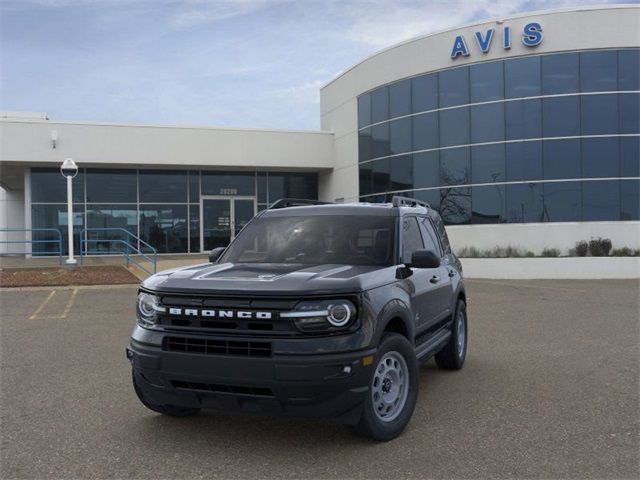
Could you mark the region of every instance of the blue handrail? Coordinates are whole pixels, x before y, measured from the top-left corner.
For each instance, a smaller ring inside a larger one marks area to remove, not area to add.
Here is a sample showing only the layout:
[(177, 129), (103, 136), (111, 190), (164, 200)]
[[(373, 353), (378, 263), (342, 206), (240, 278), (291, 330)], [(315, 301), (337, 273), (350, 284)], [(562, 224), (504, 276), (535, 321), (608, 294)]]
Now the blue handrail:
[[(53, 232), (57, 234), (57, 238), (40, 240), (29, 239), (19, 240), (0, 240), (1, 244), (19, 243), (28, 244), (52, 243), (58, 245), (58, 250), (51, 252), (35, 252), (38, 253), (49, 253), (59, 255), (59, 263), (62, 264), (63, 253), (62, 240), (62, 235), (59, 229), (53, 228), (40, 228), (28, 229), (8, 228), (4, 228), (0, 229), (0, 233), (19, 232), (29, 233), (40, 232)], [(26, 252), (3, 252), (2, 255), (25, 255)]]
[[(88, 250), (88, 243), (100, 243), (107, 242), (111, 245), (112, 244), (120, 245), (124, 246), (124, 250), (108, 254), (123, 254), (127, 266), (132, 263), (149, 275), (156, 273), (157, 269), (157, 252), (155, 248), (131, 232), (123, 228), (114, 227), (112, 228), (83, 228), (80, 234), (80, 259), (82, 264), (85, 255), (94, 254), (104, 254), (104, 252), (96, 250)], [(127, 240), (120, 238), (110, 239), (112, 238), (87, 238), (86, 234), (92, 232), (114, 232), (125, 233), (127, 236)], [(149, 262), (152, 267), (152, 271), (149, 270), (139, 262), (134, 259), (131, 255), (136, 255)], [(142, 245), (151, 251), (146, 253), (140, 247)], [(134, 245), (129, 241), (133, 241)]]

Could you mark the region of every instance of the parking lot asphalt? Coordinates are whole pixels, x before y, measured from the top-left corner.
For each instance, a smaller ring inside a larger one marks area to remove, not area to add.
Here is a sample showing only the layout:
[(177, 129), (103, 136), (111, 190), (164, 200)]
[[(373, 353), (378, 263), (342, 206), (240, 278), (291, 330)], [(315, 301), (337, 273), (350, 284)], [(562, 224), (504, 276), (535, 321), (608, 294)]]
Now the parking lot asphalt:
[(130, 383), (130, 369), (123, 353), (133, 324), (135, 287), (1, 290), (1, 478), (383, 478), (639, 478), (639, 281), (468, 281), (469, 346), (466, 366), (459, 372), (438, 371), (432, 360), (422, 367), (419, 399), (412, 421), (403, 435), (390, 443), (378, 444), (355, 437), (346, 428), (328, 421), (299, 420), (210, 412), (186, 419), (167, 418), (147, 410), (138, 402)]

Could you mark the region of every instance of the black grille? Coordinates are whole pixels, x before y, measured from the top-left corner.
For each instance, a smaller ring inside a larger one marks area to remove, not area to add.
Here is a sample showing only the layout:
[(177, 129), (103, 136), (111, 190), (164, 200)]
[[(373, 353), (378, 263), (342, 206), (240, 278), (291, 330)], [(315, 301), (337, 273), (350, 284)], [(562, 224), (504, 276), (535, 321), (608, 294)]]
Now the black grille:
[(171, 383), (174, 388), (178, 389), (200, 391), (218, 393), (226, 393), (238, 395), (244, 395), (268, 397), (274, 397), (272, 390), (270, 388), (260, 387), (211, 384), (172, 380)]
[(271, 343), (267, 342), (242, 341), (215, 339), (211, 339), (184, 337), (171, 337), (165, 337), (164, 344), (164, 349), (170, 351), (205, 354), (212, 355), (232, 355), (250, 357), (270, 357), (272, 352)]

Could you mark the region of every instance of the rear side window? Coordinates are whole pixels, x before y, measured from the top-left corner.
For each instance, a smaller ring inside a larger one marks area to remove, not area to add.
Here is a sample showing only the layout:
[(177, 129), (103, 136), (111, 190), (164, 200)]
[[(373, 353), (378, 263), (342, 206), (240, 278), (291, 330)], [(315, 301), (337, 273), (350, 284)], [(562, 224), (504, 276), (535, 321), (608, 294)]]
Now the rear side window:
[(441, 257), (443, 254), (441, 247), (436, 234), (432, 225), (428, 218), (424, 217), (420, 217), (419, 222), (425, 246), (425, 248), (433, 251)]
[(424, 248), (422, 237), (418, 225), (416, 217), (405, 217), (402, 222), (402, 259), (403, 263), (410, 263), (411, 261), (412, 253), (416, 250)]
[(450, 244), (445, 228), (444, 224), (440, 216), (435, 216), (433, 219), (436, 229), (438, 235), (440, 239), (445, 254), (451, 253), (451, 249)]

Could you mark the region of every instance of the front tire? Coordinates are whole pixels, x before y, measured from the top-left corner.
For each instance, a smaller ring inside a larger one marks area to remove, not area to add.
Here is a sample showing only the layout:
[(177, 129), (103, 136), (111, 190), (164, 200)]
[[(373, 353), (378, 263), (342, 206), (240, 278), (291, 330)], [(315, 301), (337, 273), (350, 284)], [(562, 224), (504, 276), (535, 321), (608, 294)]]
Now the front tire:
[(181, 407), (173, 405), (158, 405), (147, 399), (139, 385), (139, 380), (135, 372), (132, 370), (132, 378), (134, 389), (139, 399), (144, 406), (153, 411), (165, 415), (175, 417), (185, 417), (192, 416), (198, 413), (201, 409), (195, 408)]
[(370, 390), (365, 400), (361, 419), (355, 427), (355, 431), (361, 436), (378, 441), (389, 441), (401, 434), (410, 420), (416, 404), (419, 387), (419, 371), (418, 364), (413, 347), (406, 338), (398, 334), (384, 334), (374, 361), (374, 368), (372, 372), (370, 383)]
[(442, 350), (435, 355), (436, 364), (442, 369), (458, 370), (462, 368), (466, 357), (467, 343), (468, 338), (467, 331), (467, 320), (466, 305), (463, 300), (458, 300), (452, 328), (452, 334), (448, 343)]

